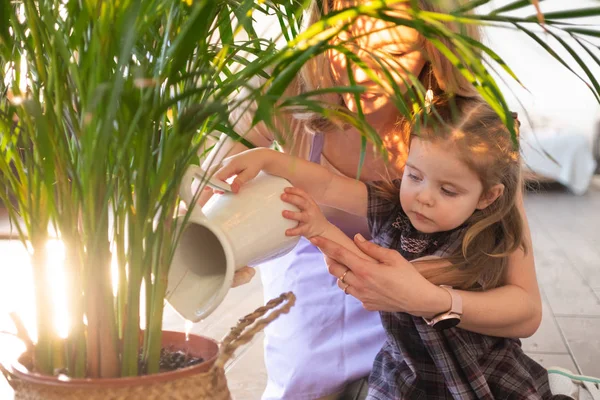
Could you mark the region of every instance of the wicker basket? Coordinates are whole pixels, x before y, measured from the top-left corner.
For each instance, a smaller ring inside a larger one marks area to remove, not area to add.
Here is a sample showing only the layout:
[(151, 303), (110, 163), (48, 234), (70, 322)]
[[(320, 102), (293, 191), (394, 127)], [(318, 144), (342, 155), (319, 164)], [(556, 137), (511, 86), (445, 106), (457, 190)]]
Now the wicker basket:
[[(238, 323), (223, 340), (220, 347), (213, 340), (197, 336), (194, 340), (204, 343), (203, 357), (208, 361), (198, 365), (169, 372), (130, 378), (104, 379), (82, 379), (60, 380), (56, 377), (30, 373), (22, 365), (15, 363), (9, 366), (1, 366), (2, 371), (15, 392), (14, 400), (193, 400), (227, 400), (231, 399), (224, 371), (224, 366), (234, 353), (237, 348), (249, 342), (255, 334), (280, 315), (288, 312), (295, 302), (295, 296), (290, 292), (270, 301), (264, 306), (243, 318)], [(165, 337), (185, 334), (170, 332)]]

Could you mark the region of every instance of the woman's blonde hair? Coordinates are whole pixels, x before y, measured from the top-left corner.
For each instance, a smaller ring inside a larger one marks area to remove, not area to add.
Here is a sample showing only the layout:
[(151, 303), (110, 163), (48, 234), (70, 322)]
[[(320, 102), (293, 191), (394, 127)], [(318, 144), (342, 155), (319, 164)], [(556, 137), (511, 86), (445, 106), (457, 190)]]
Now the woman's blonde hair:
[[(424, 87), (428, 87), (431, 70), (434, 79), (431, 79), (432, 89), (436, 95), (444, 94), (459, 95), (465, 97), (473, 97), (478, 96), (476, 89), (446, 57), (428, 40), (421, 38), (423, 53), (427, 62), (418, 77)], [(320, 53), (310, 60), (300, 69), (298, 87), (303, 91), (307, 91), (336, 86), (331, 71), (328, 58), (326, 53)], [(336, 10), (340, 6), (350, 6), (362, 0), (313, 0), (307, 10), (304, 17), (306, 26), (310, 26), (320, 20), (322, 16)], [(448, 12), (452, 9), (468, 2), (464, 0), (446, 1), (424, 0), (417, 0), (418, 5), (423, 11), (438, 12)], [(481, 41), (481, 32), (478, 26), (471, 24), (460, 25), (453, 23), (444, 23), (449, 30), (463, 34), (477, 41)], [(322, 116), (314, 115), (312, 119), (303, 114), (302, 117), (309, 128), (322, 131), (333, 128), (331, 121), (324, 120)], [(343, 105), (340, 95), (323, 95), (320, 99), (329, 104)], [(450, 49), (454, 48), (449, 40), (439, 36), (438, 40)]]
[[(445, 258), (450, 265), (437, 268), (426, 268), (421, 271), (427, 279), (438, 284), (444, 284), (463, 289), (480, 289), (485, 290), (501, 285), (508, 263), (508, 256), (520, 248), (527, 252), (523, 231), (523, 220), (517, 205), (518, 194), (521, 190), (521, 167), (519, 151), (509, 131), (498, 115), (487, 103), (480, 99), (457, 96), (440, 98), (429, 115), (425, 110), (416, 115), (413, 121), (404, 121), (398, 126), (408, 144), (414, 138), (434, 142), (442, 142), (444, 147), (456, 153), (467, 167), (477, 174), (483, 186), (483, 196), (495, 185), (500, 184), (504, 185), (504, 191), (495, 201), (483, 210), (477, 210), (465, 222), (466, 231), (460, 246)], [(392, 192), (388, 187), (383, 190), (397, 202), (398, 196), (397, 186)], [(520, 125), (516, 120), (515, 129), (517, 133)]]
[[(288, 109), (276, 115), (270, 130), (263, 121), (253, 128), (252, 123), (256, 109), (253, 102), (232, 108), (230, 114), (230, 119), (235, 122), (237, 132), (244, 136), (252, 129), (256, 130), (266, 137), (276, 136), (285, 141), (289, 139), (293, 144), (298, 134), (318, 131), (325, 132), (339, 128), (339, 124), (316, 113), (296, 112)], [(433, 90), (436, 95), (447, 93), (470, 97), (479, 96), (475, 88), (446, 57), (442, 55), (432, 43), (422, 39), (422, 45), (427, 62), (421, 71), (418, 78), (424, 87), (428, 87), (430, 75)], [(321, 53), (306, 62), (292, 81), (282, 97), (291, 96), (321, 88), (326, 88), (335, 86), (330, 67), (330, 62), (326, 53)], [(305, 28), (317, 22), (324, 15), (335, 10), (336, 3), (331, 0), (312, 0), (303, 17), (303, 24)], [(436, 12), (449, 11), (448, 1), (416, 0), (422, 10)], [(474, 25), (464, 25), (461, 30), (456, 24), (445, 23), (446, 27), (454, 32), (460, 32), (476, 40), (480, 41), (480, 29)], [(339, 95), (322, 95), (316, 98), (329, 105), (343, 107), (343, 101)], [(260, 87), (264, 82), (261, 78), (256, 77), (237, 94), (242, 98), (254, 88)], [(467, 0), (451, 0), (454, 7), (467, 3)], [(356, 4), (362, 0), (348, 0), (344, 5)], [(451, 49), (450, 42), (443, 38), (438, 39)]]

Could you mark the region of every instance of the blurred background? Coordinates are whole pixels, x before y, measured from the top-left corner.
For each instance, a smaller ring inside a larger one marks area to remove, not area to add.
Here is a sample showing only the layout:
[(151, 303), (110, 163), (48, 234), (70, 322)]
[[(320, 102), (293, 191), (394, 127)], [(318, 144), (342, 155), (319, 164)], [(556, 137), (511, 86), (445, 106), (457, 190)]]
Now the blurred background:
[[(587, 191), (594, 172), (598, 172), (600, 122), (600, 106), (585, 82), (580, 79), (524, 33), (509, 29), (486, 27), (485, 32), (485, 43), (497, 52), (512, 69), (524, 86), (519, 85), (503, 73), (496, 74), (506, 97), (521, 121), (522, 145), (523, 158), (534, 178), (543, 181), (557, 181), (564, 185), (574, 194), (581, 195)], [(588, 8), (600, 5), (597, 0), (546, 0), (539, 4), (544, 13), (571, 8)], [(582, 69), (571, 55), (549, 34), (542, 34), (543, 41), (567, 62), (575, 73), (585, 77)], [(566, 42), (575, 47), (578, 56), (590, 69), (594, 75), (600, 77), (600, 70), (591, 63), (590, 55), (572, 39), (561, 35)], [(600, 17), (574, 19), (566, 21), (580, 27), (591, 26), (600, 27)], [(496, 0), (480, 9), (487, 12), (510, 3), (506, 0)], [(535, 14), (535, 8), (531, 6), (513, 13), (522, 17)], [(595, 46), (600, 45), (600, 39), (596, 39)], [(542, 31), (536, 27), (535, 32)]]

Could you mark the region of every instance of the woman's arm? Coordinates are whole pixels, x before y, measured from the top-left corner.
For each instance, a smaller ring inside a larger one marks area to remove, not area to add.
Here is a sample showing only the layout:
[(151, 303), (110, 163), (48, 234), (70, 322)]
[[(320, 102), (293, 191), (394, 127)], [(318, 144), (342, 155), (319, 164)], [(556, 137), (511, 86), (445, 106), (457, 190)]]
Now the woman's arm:
[(524, 236), (527, 247), (527, 253), (519, 249), (509, 256), (509, 262), (504, 286), (481, 293), (460, 291), (463, 298), (463, 316), (459, 327), (476, 332), (495, 336), (524, 338), (533, 335), (537, 330), (541, 322), (542, 312), (541, 298), (536, 275), (530, 229), (525, 213), (522, 193), (517, 200), (519, 209), (523, 217), (524, 225)]
[(350, 237), (333, 224), (330, 224), (331, 228), (325, 232), (322, 236), (324, 238), (339, 244), (349, 250), (356, 255), (366, 261), (377, 262), (376, 260), (365, 253), (360, 249)]
[[(366, 241), (357, 235), (355, 243), (361, 251), (379, 261), (375, 263), (369, 262), (331, 241), (320, 238), (311, 239), (325, 254), (330, 273), (339, 278), (347, 269), (352, 271), (346, 275), (345, 280), (351, 287), (348, 292), (359, 299), (368, 310), (407, 312), (419, 316), (431, 317), (450, 309), (450, 297), (447, 292), (427, 280), (420, 275), (414, 265), (404, 259), (397, 251), (386, 249)], [(527, 254), (519, 250), (510, 256), (505, 286), (484, 292), (459, 291), (463, 299), (463, 315), (459, 327), (479, 333), (503, 337), (529, 337), (538, 329), (541, 319), (541, 300), (536, 278), (528, 224), (525, 219), (525, 235), (528, 246)], [(522, 196), (518, 201), (522, 214), (524, 210)]]

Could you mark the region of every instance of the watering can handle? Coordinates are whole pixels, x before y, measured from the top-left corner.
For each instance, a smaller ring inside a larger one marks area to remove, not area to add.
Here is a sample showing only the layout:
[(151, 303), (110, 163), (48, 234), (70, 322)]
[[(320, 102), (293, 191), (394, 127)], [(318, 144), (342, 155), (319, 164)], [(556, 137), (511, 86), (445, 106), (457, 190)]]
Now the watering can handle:
[[(286, 314), (295, 303), (296, 297), (292, 292), (288, 292), (282, 294), (278, 297), (269, 301), (265, 306), (260, 307), (250, 314), (239, 320), (237, 324), (222, 341), (218, 358), (215, 363), (214, 367), (219, 368), (224, 368), (225, 363), (229, 360), (238, 347), (251, 341), (255, 334), (262, 330), (266, 326), (282, 314)], [(268, 311), (272, 311), (268, 316), (264, 317)]]
[(180, 197), (185, 203), (189, 208), (189, 206), (193, 200), (195, 194), (192, 190), (192, 183), (194, 179), (200, 180), (202, 182), (206, 182), (206, 184), (214, 189), (225, 192), (231, 192), (231, 186), (227, 183), (213, 177), (209, 178), (209, 174), (200, 167), (195, 165), (190, 165), (185, 173), (181, 183), (179, 193)]

